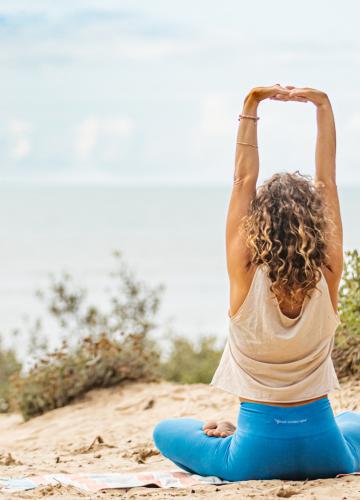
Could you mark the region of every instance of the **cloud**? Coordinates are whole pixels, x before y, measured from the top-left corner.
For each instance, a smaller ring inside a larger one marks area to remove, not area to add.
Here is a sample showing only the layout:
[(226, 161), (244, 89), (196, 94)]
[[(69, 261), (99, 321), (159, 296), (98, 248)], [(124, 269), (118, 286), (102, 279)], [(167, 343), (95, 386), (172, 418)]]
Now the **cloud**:
[(201, 100), (197, 111), (197, 115), (194, 119), (194, 124), (189, 131), (188, 154), (190, 160), (190, 164), (196, 166), (192, 174), (193, 176), (210, 180), (218, 179), (225, 176), (224, 166), (228, 165), (232, 165), (232, 159), (236, 128), (236, 119), (234, 115), (234, 110), (231, 104), (231, 99), (228, 94), (219, 92), (208, 92)]
[(233, 113), (228, 102), (229, 98), (223, 94), (217, 93), (207, 94), (201, 102), (199, 123), (197, 129), (197, 133), (201, 135), (205, 139), (218, 138), (223, 136), (230, 137), (233, 130), (233, 124), (231, 120), (231, 116)]
[(10, 137), (10, 143), (9, 152), (10, 158), (16, 161), (24, 159), (28, 157), (30, 153), (31, 149), (31, 141), (29, 135), (31, 131), (31, 127), (29, 123), (23, 120), (17, 119), (13, 119), (9, 122), (8, 129)]
[(92, 153), (97, 143), (98, 137), (98, 129), (99, 127), (98, 120), (94, 118), (88, 118), (79, 125), (75, 145), (75, 150), (77, 158), (81, 160), (86, 160)]
[(360, 112), (354, 112), (350, 117), (346, 125), (347, 130), (352, 133), (359, 134), (360, 132)]
[(115, 160), (118, 157), (120, 140), (128, 140), (134, 129), (134, 124), (131, 118), (125, 117), (112, 117), (106, 118), (90, 117), (82, 121), (77, 128), (74, 147), (76, 158), (82, 162), (91, 160), (95, 156), (101, 160), (103, 159), (109, 161)]
[[(10, 6), (0, 6), (0, 38), (3, 49), (0, 54), (0, 61), (5, 65), (21, 64), (40, 65), (44, 64), (59, 65), (70, 64), (79, 61), (92, 64), (122, 58), (138, 60), (150, 60), (183, 53), (192, 49), (187, 40), (192, 31), (187, 25), (176, 20), (163, 19), (150, 14), (135, 10), (132, 6), (125, 8), (115, 4), (107, 6), (98, 1), (93, 6), (83, 3), (52, 9), (51, 3), (28, 7), (24, 6), (20, 9)], [(27, 48), (25, 55), (23, 49), (25, 44)]]

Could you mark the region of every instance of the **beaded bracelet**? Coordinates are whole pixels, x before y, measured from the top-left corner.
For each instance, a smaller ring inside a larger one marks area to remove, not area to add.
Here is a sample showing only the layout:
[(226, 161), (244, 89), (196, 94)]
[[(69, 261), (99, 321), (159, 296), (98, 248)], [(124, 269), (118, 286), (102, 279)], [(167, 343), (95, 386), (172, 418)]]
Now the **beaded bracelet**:
[(246, 115), (242, 114), (239, 114), (238, 120), (240, 120), (242, 118), (246, 118), (251, 119), (255, 121), (259, 120), (261, 118), (257, 116)]

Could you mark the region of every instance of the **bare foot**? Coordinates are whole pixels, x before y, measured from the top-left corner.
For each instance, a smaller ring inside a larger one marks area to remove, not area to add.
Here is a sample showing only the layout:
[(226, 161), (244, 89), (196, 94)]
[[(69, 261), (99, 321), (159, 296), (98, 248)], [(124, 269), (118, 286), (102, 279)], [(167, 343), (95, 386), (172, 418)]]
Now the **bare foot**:
[(232, 423), (225, 421), (218, 421), (220, 422), (213, 421), (209, 421), (204, 424), (203, 429), (205, 434), (209, 436), (220, 437), (227, 437), (231, 435), (236, 431), (236, 427)]

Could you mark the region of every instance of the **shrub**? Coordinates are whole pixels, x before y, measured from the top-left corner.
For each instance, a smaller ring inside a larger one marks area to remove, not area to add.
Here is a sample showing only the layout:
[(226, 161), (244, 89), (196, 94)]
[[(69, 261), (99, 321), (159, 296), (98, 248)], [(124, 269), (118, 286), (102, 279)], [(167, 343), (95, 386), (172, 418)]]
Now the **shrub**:
[(120, 251), (115, 251), (113, 255), (116, 261), (117, 269), (110, 275), (115, 285), (108, 290), (108, 306), (102, 309), (88, 302), (88, 292), (72, 283), (71, 275), (65, 273), (59, 278), (52, 276), (49, 290), (36, 292), (38, 296), (46, 305), (47, 311), (56, 319), (63, 332), (63, 338), (69, 341), (73, 341), (88, 335), (97, 335), (102, 333), (127, 335), (134, 334), (145, 336), (158, 325), (153, 321), (160, 306), (160, 296), (165, 286), (161, 284), (155, 287), (150, 287), (144, 282), (137, 279), (134, 272), (130, 269), (123, 259)]
[(1, 345), (0, 341), (0, 413), (7, 412), (10, 408), (11, 391), (9, 381), (11, 376), (20, 373), (21, 368), (21, 364), (16, 355), (15, 351), (12, 349), (4, 349)]
[(81, 340), (77, 347), (69, 349), (65, 342), (62, 348), (42, 358), (24, 375), (17, 374), (12, 377), (12, 387), (14, 400), (25, 420), (55, 408), (66, 405), (75, 398), (94, 388), (112, 386), (129, 380), (141, 380), (148, 381), (156, 379), (156, 369), (158, 361), (158, 354), (144, 340), (141, 335), (128, 335), (123, 341), (112, 339), (106, 334), (101, 334), (98, 339), (87, 337)]
[(200, 338), (198, 346), (194, 345), (191, 341), (183, 337), (178, 336), (171, 340), (170, 354), (167, 360), (162, 362), (160, 366), (160, 375), (167, 380), (174, 381), (180, 383), (209, 383), (217, 366), (221, 356), (223, 349), (219, 349), (215, 347), (216, 337), (212, 336)]
[(341, 285), (339, 291), (339, 314), (341, 321), (337, 333), (335, 341), (335, 347), (332, 355), (337, 373), (340, 379), (350, 376), (360, 378), (360, 257), (357, 249), (345, 252), (346, 256)]
[(47, 305), (48, 312), (58, 321), (63, 333), (63, 345), (51, 354), (44, 354), (46, 347), (41, 323), (38, 319), (30, 332), (32, 354), (42, 355), (35, 365), (23, 373), (14, 373), (11, 384), (12, 388), (11, 397), (14, 404), (21, 412), (25, 419), (38, 415), (57, 407), (63, 406), (78, 396), (95, 387), (107, 387), (128, 380), (154, 380), (157, 376), (157, 367), (159, 358), (158, 349), (154, 349), (154, 342), (150, 340), (149, 333), (158, 325), (153, 321), (161, 301), (159, 297), (164, 285), (152, 288), (135, 278), (134, 274), (121, 259), (120, 251), (114, 254), (120, 266), (111, 276), (117, 279), (115, 290), (110, 291), (108, 306), (104, 311), (86, 302), (87, 295), (84, 290), (74, 286), (70, 276), (66, 274), (59, 279), (52, 278), (49, 292), (39, 292), (38, 295)]

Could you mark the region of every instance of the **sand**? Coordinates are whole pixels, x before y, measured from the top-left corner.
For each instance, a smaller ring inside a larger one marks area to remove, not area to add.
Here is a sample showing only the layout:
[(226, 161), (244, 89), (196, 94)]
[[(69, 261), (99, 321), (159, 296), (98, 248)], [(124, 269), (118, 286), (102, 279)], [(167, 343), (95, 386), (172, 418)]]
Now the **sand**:
[[(0, 415), (0, 477), (17, 477), (43, 473), (108, 472), (137, 471), (174, 469), (174, 465), (159, 455), (152, 442), (152, 429), (160, 419), (175, 416), (190, 416), (204, 419), (221, 417), (236, 422), (238, 407), (237, 398), (207, 385), (179, 385), (164, 382), (160, 383), (134, 383), (109, 389), (101, 389), (92, 391), (76, 402), (63, 408), (58, 409), (24, 423), (19, 415)], [(0, 498), (100, 498), (104, 499), (117, 498), (136, 499), (144, 497), (163, 499), (178, 497), (184, 498), (269, 499), (283, 497), (288, 498), (322, 500), (331, 498), (342, 499), (360, 499), (360, 476), (349, 476), (343, 478), (297, 482), (293, 481), (248, 481), (237, 484), (218, 486), (202, 486), (184, 489), (135, 488), (126, 490), (110, 490), (90, 495), (68, 487), (45, 487), (12, 495), (0, 492)], [(347, 410), (360, 410), (360, 382), (348, 382), (343, 385), (341, 392), (331, 397), (334, 411)]]

